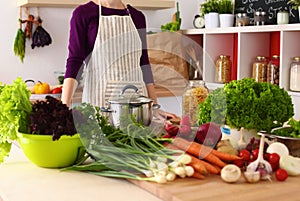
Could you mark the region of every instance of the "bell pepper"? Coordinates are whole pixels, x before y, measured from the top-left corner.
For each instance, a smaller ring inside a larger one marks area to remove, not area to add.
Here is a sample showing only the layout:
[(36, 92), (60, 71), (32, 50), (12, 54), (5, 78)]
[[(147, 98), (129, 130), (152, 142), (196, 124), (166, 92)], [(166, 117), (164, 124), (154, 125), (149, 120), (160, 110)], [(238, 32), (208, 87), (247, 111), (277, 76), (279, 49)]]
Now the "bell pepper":
[(48, 94), (52, 91), (50, 91), (50, 86), (49, 84), (44, 82), (38, 81), (38, 83), (34, 85), (34, 93), (37, 94)]
[(51, 93), (54, 94), (58, 94), (62, 93), (62, 86), (58, 87), (57, 87), (53, 89), (52, 89)]

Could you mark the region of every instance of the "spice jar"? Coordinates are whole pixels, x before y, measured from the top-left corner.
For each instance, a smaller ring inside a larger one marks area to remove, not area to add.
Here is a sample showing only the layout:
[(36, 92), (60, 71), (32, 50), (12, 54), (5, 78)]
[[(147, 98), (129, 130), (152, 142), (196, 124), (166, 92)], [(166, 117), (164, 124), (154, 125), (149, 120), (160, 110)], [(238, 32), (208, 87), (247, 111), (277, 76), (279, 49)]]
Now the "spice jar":
[(291, 91), (295, 91), (300, 92), (300, 57), (294, 57), (293, 60), (290, 65), (290, 89)]
[(197, 117), (198, 105), (204, 101), (208, 96), (209, 91), (205, 84), (206, 83), (202, 80), (190, 80), (187, 86), (184, 91), (184, 93), (182, 99), (182, 106), (183, 110), (182, 115), (190, 115), (190, 121), (192, 126), (198, 125), (197, 124)]
[(253, 74), (252, 74), (254, 79), (258, 82), (266, 82), (267, 80), (267, 62), (266, 57), (262, 56), (257, 56), (255, 62), (253, 64)]
[(232, 63), (230, 59), (230, 56), (222, 55), (220, 55), (218, 60), (216, 62), (216, 69), (215, 78), (215, 82), (222, 83), (226, 83), (230, 82), (231, 74), (231, 69)]
[(270, 82), (268, 83), (279, 85), (279, 56), (277, 55), (273, 55), (268, 65), (267, 70), (267, 82)]

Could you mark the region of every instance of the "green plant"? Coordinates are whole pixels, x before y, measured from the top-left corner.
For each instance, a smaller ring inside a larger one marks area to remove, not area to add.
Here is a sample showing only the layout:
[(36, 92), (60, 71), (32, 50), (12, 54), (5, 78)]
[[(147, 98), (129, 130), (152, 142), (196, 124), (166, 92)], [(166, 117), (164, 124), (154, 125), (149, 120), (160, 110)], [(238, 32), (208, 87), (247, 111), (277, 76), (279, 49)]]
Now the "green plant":
[(211, 12), (218, 12), (219, 7), (218, 5), (218, 1), (220, 0), (208, 0), (204, 2), (205, 3), (200, 4), (200, 12), (202, 15), (203, 17), (206, 13), (207, 14)]
[(232, 0), (219, 0), (218, 3), (218, 13), (221, 14), (232, 14), (233, 12), (233, 4)]
[(294, 6), (291, 8), (295, 9), (298, 9), (298, 6), (300, 6), (300, 0), (289, 0), (288, 3), (288, 4), (292, 4)]
[(283, 89), (269, 83), (263, 82), (257, 82), (252, 78), (243, 78), (245, 79), (232, 81), (229, 83), (224, 85), (224, 87), (213, 90), (205, 101), (199, 105), (198, 117), (199, 125), (208, 122), (214, 122), (220, 124), (225, 124), (232, 128), (240, 129), (242, 127), (248, 130), (253, 129), (257, 131), (261, 130), (270, 131), (274, 128), (281, 126), (291, 118), (294, 114), (293, 104), (290, 95)]

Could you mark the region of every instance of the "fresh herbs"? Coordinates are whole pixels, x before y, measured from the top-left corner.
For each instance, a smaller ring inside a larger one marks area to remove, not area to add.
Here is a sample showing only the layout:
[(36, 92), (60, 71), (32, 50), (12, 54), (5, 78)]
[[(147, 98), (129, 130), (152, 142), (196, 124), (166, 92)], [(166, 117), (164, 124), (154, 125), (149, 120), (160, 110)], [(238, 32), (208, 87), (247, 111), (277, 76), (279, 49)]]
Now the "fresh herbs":
[(288, 124), (289, 126), (278, 129), (272, 131), (272, 134), (280, 136), (296, 138), (300, 138), (300, 120), (298, 121), (293, 118), (291, 118), (288, 122)]
[(17, 131), (21, 130), (27, 133), (29, 124), (28, 120), (28, 116), (32, 111), (30, 99), (30, 92), (27, 88), (25, 82), (21, 78), (17, 78), (12, 84), (0, 85), (0, 163), (4, 161), (5, 157), (9, 155), (10, 150), (12, 141), (17, 139)]
[(52, 135), (53, 140), (57, 140), (63, 135), (73, 135), (77, 132), (73, 121), (73, 117), (72, 110), (70, 109), (64, 104), (59, 100), (51, 96), (46, 96), (46, 100), (39, 100), (35, 102), (32, 106), (32, 112), (29, 117), (30, 123), (30, 133), (34, 134), (45, 135)]
[(257, 82), (251, 78), (245, 78), (241, 80), (234, 80), (227, 84), (225, 84), (223, 88), (217, 89), (211, 92), (206, 100), (199, 105), (198, 119), (200, 124), (212, 121), (219, 124), (226, 124), (232, 128), (243, 128), (250, 130), (250, 129), (270, 131), (276, 127), (282, 126), (284, 122), (288, 121), (294, 114), (293, 104), (291, 98), (285, 90), (269, 83), (263, 82)]

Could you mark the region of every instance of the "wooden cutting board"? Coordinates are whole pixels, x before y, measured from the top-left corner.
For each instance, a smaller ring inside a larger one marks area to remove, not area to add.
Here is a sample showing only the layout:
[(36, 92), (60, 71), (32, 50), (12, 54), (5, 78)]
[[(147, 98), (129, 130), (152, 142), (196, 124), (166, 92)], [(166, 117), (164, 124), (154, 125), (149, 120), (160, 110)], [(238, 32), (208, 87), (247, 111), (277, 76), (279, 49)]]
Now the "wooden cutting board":
[(131, 180), (132, 183), (166, 201), (238, 201), (285, 201), (283, 200), (294, 201), (300, 201), (300, 176), (294, 177), (289, 177), (286, 181), (282, 182), (277, 181), (273, 175), (272, 181), (262, 181), (250, 184), (245, 182), (244, 178), (241, 178), (237, 183), (229, 184), (222, 181), (219, 175), (207, 176), (204, 180), (193, 179), (193, 178), (176, 179), (175, 181), (164, 184), (159, 184), (151, 182), (139, 181)]

